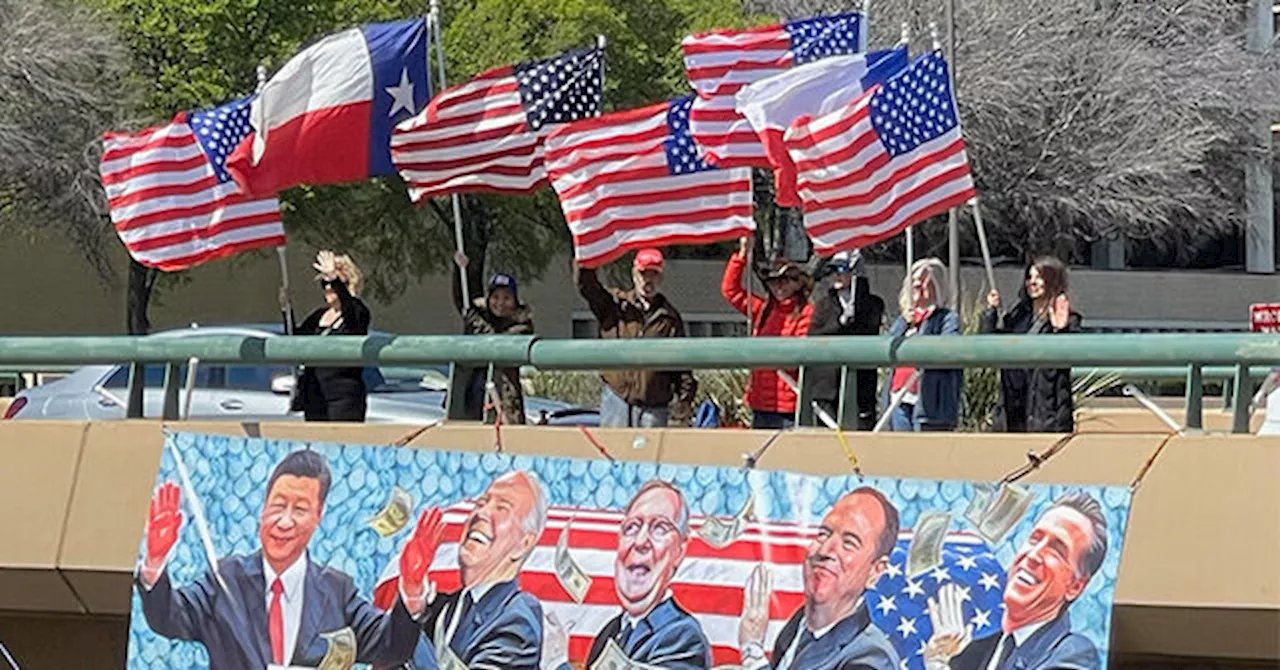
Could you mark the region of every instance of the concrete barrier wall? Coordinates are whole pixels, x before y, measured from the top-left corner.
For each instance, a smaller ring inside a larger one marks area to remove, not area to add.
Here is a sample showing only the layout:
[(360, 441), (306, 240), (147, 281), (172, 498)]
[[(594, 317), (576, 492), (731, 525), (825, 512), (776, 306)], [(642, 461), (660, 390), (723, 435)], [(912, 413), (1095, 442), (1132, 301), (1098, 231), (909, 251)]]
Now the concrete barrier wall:
[[(1118, 654), (1280, 660), (1280, 438), (1217, 435), (1174, 438), (1159, 434), (1083, 434), (1028, 479), (1040, 482), (1128, 484), (1157, 447), (1168, 438), (1166, 448), (1135, 497), (1118, 584), (1113, 652)], [(115, 422), (0, 422), (0, 445), (6, 456), (0, 475), (0, 571), (0, 611), (115, 618), (128, 614), (131, 578), (163, 441), (163, 426), (147, 421)], [(923, 436), (859, 434), (852, 438), (865, 472), (879, 475), (993, 481), (1026, 461), (1027, 451), (1040, 451), (1052, 444), (1057, 436), (957, 434)], [(768, 436), (748, 431), (639, 431), (598, 431), (597, 438), (619, 459), (736, 466)], [(409, 432), (405, 426), (218, 423), (174, 426), (186, 430), (294, 439), (391, 445)], [(782, 436), (760, 460), (759, 467), (820, 474), (845, 473), (851, 467), (831, 433), (799, 431)], [(591, 458), (599, 455), (577, 429), (507, 427), (503, 429), (504, 446), (511, 452)], [(493, 428), (474, 425), (453, 425), (427, 430), (409, 446), (479, 451), (493, 449)]]

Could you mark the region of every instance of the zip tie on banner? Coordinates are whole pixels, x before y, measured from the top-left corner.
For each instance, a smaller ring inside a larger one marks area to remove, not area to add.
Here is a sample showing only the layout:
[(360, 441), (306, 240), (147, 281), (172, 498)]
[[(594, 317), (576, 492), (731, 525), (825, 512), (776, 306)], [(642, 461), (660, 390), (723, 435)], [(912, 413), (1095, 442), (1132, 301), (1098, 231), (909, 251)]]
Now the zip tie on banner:
[(1052, 457), (1064, 449), (1070, 441), (1080, 434), (1076, 432), (1072, 432), (1058, 440), (1044, 451), (1039, 453), (1030, 450), (1026, 455), (1028, 463), (1017, 468), (1001, 479), (1004, 484), (1012, 484), (1024, 478), (1039, 468)]
[(1148, 473), (1154, 465), (1156, 461), (1170, 441), (1174, 438), (1180, 436), (1180, 433), (1169, 433), (1161, 442), (1144, 464), (1130, 485), (1131, 492), (1136, 492), (1139, 487)]
[(844, 451), (847, 459), (856, 475), (863, 481), (864, 476), (861, 470), (859, 459), (850, 445), (847, 438), (844, 433), (843, 429), (837, 424), (835, 431), (836, 437)]
[(611, 462), (617, 463), (617, 460), (594, 435), (586, 426), (580, 424), (578, 428), (586, 438), (591, 445), (603, 456)]
[(742, 469), (747, 470), (755, 469), (759, 460), (778, 438), (783, 434), (784, 430), (780, 429), (769, 436), (764, 443), (753, 452), (749, 453), (743, 453), (744, 465)]
[(440, 425), (440, 422), (432, 422), (414, 430), (393, 442), (391, 446), (398, 447), (404, 447), (408, 445), (424, 433)]

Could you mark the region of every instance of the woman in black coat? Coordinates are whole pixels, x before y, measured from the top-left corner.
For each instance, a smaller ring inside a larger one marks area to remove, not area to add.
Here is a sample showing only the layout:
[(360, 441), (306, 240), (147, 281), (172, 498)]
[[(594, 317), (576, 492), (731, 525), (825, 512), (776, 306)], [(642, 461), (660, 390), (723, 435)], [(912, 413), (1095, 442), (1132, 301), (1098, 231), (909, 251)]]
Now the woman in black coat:
[[(1041, 257), (1027, 269), (1017, 304), (1002, 316), (998, 315), (1001, 295), (993, 289), (988, 296), (988, 308), (982, 316), (981, 329), (982, 333), (999, 333), (1041, 335), (1080, 332), (1081, 316), (1072, 310), (1068, 297), (1068, 271), (1061, 261), (1052, 257)], [(1001, 370), (1001, 398), (997, 407), (995, 429), (1010, 432), (1074, 432), (1074, 408), (1071, 368), (1049, 369), (1038, 368), (1029, 370), (1009, 369)]]
[[(316, 336), (341, 335), (367, 335), (371, 319), (370, 311), (359, 297), (363, 281), (360, 272), (348, 255), (336, 256), (328, 250), (319, 252), (314, 267), (319, 273), (317, 279), (324, 293), (325, 305), (317, 308), (295, 327), (294, 334)], [(302, 410), (306, 421), (333, 421), (364, 422), (367, 410), (367, 393), (362, 367), (318, 367), (306, 366), (296, 383), (297, 391), (291, 410)]]
[[(829, 261), (814, 297), (815, 304), (808, 336), (863, 335), (878, 335), (881, 329), (885, 305), (881, 298), (871, 293), (868, 280), (860, 275), (861, 254), (855, 251), (838, 253)], [(810, 390), (809, 396), (833, 419), (838, 417), (838, 402), (841, 384), (840, 367), (816, 367), (805, 370), (805, 380)], [(856, 423), (858, 430), (872, 430), (876, 420), (877, 373), (874, 368), (848, 371), (856, 375), (858, 418)]]

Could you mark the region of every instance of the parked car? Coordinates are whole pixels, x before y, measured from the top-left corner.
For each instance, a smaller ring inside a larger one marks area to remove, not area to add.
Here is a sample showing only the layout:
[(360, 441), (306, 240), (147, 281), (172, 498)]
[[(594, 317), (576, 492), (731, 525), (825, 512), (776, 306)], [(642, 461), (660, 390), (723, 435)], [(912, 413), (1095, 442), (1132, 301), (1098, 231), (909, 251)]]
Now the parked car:
[[(193, 420), (275, 421), (303, 419), (301, 414), (288, 412), (290, 393), (295, 382), (292, 366), (280, 364), (195, 364), (194, 385), (187, 387), (191, 366), (181, 365), (180, 415)], [(127, 404), (129, 368), (128, 364), (83, 366), (61, 379), (18, 392), (5, 413), (4, 419), (79, 419), (102, 420), (124, 418)], [(365, 382), (369, 391), (367, 422), (426, 424), (444, 419), (450, 372), (448, 365), (414, 367), (365, 367)], [(598, 410), (538, 397), (524, 398), (528, 424), (563, 425), (599, 425)], [(219, 335), (280, 337), (280, 328), (269, 326), (229, 327), (194, 327), (158, 333), (150, 337), (162, 338)], [(160, 417), (163, 405), (164, 364), (146, 364), (144, 378), (144, 416)]]

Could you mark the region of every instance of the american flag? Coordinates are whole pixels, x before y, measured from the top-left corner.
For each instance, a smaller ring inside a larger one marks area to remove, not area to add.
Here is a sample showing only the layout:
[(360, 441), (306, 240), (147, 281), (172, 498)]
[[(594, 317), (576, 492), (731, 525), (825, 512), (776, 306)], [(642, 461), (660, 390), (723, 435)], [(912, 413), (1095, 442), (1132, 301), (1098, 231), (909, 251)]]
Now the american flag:
[(792, 67), (831, 56), (863, 52), (866, 44), (866, 22), (862, 12), (851, 13), (817, 17), (743, 30), (721, 30), (687, 36), (682, 43), (687, 76), (698, 96), (691, 114), (691, 131), (701, 150), (711, 162), (726, 167), (747, 166), (770, 167), (760, 139), (747, 121), (735, 108), (735, 94), (744, 86)]
[(689, 131), (689, 110), (694, 97), (686, 96), (672, 101), (573, 123), (554, 131), (546, 140), (547, 169), (574, 239), (575, 257), (585, 268), (604, 264), (637, 247), (679, 244), (702, 244), (738, 237), (755, 229), (752, 208), (751, 172), (747, 168), (719, 169), (701, 160)]
[[(706, 517), (694, 516), (690, 523), (693, 534), (670, 588), (676, 600), (698, 619), (710, 643), (715, 665), (739, 663), (738, 632), (745, 586), (752, 570), (762, 561), (770, 564), (774, 587), (765, 648), (771, 650), (778, 633), (804, 602), (802, 566), (808, 545), (818, 529), (786, 522), (751, 522), (735, 541), (720, 549), (706, 543), (696, 534)], [(621, 611), (614, 588), (614, 565), (622, 512), (552, 505), (546, 528), (519, 576), (521, 588), (540, 599), (545, 614), (553, 614), (562, 622), (575, 622), (570, 632), (570, 662), (581, 664), (586, 659), (594, 636)], [(942, 565), (927, 573), (908, 576), (903, 573), (912, 532), (905, 528), (891, 557), (891, 568), (865, 596), (874, 623), (891, 639), (904, 662), (903, 669), (923, 670), (922, 646), (931, 633), (926, 604), (945, 583), (957, 583), (968, 595), (963, 607), (966, 619), (975, 624), (974, 637), (989, 634), (1000, 627), (1005, 573), (980, 537), (964, 531), (950, 533), (944, 545)], [(444, 511), (445, 534), (428, 574), (441, 594), (459, 590), (458, 545), (471, 504), (463, 502)], [(568, 525), (570, 554), (593, 580), (580, 605), (559, 582), (555, 569), (555, 548)], [(398, 557), (392, 560), (377, 582), (375, 602), (384, 606), (394, 603), (398, 587)]]
[(908, 226), (964, 203), (976, 193), (967, 158), (947, 65), (939, 50), (919, 57), (904, 71), (840, 109), (812, 119), (800, 119), (786, 132), (785, 143), (798, 172), (797, 186), (803, 203), (805, 224), (818, 254), (829, 255), (843, 249), (862, 247), (897, 234)]
[(582, 48), (551, 58), (494, 69), (443, 92), (419, 115), (400, 124), (391, 138), (392, 159), (408, 186), (412, 200), (456, 192), (475, 191), (527, 193), (545, 184), (547, 177), (543, 164), (543, 140), (559, 124), (599, 115), (602, 108), (604, 54), (600, 48)]
[(107, 133), (104, 137), (104, 152), (99, 169), (108, 199), (112, 222), (131, 256), (141, 264), (167, 271), (177, 271), (252, 248), (284, 245), (286, 241), (277, 198), (251, 198), (243, 195), (225, 168), (227, 157), (250, 131), (248, 120), (251, 96), (211, 109), (179, 114), (170, 124), (134, 133)]

